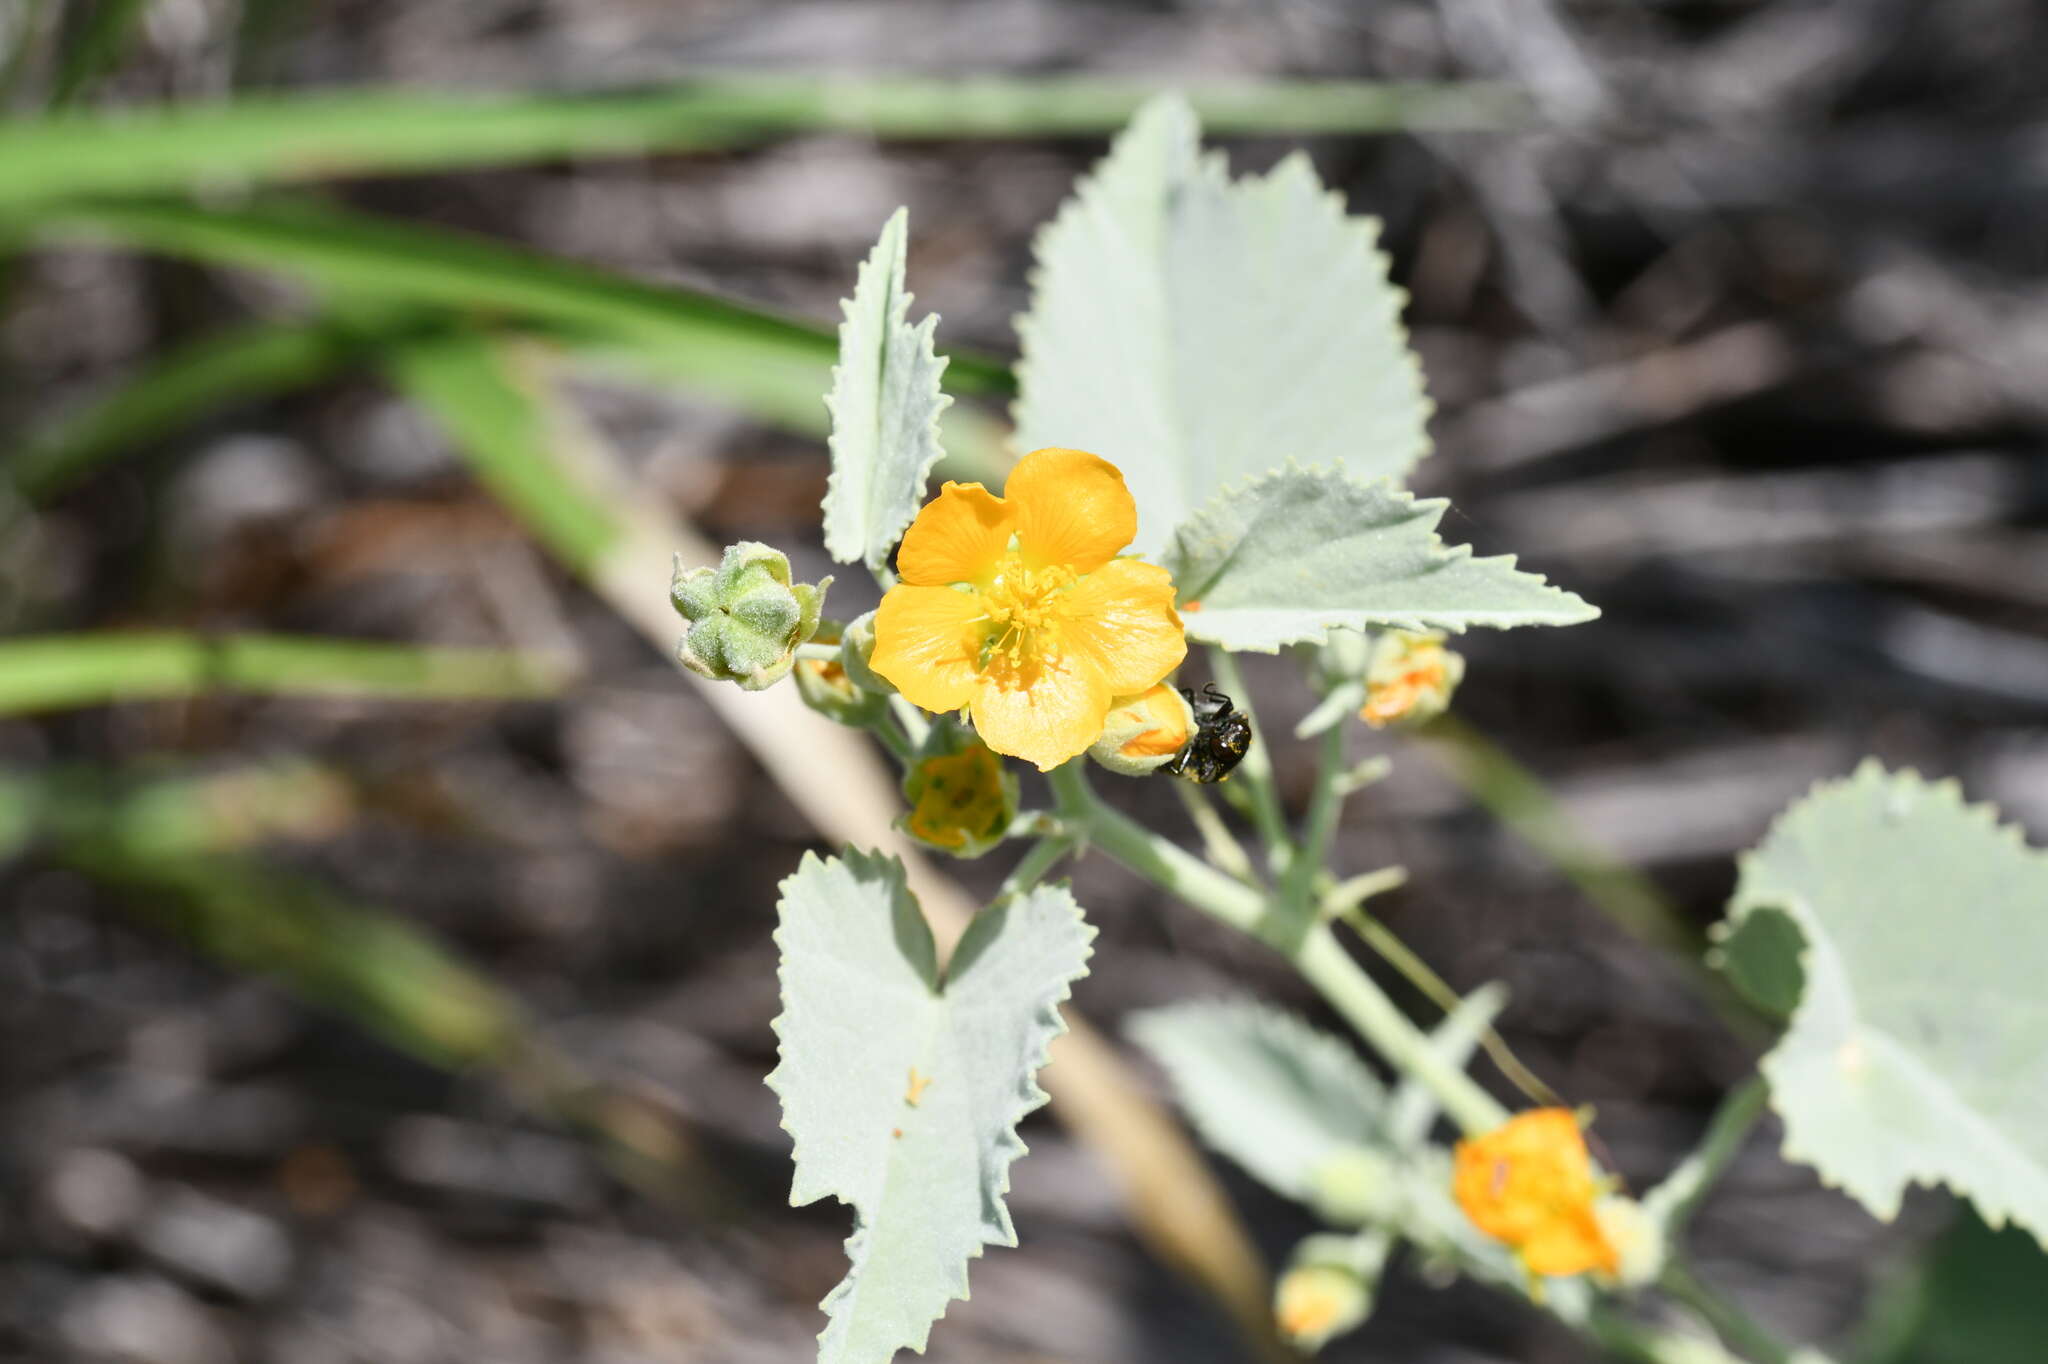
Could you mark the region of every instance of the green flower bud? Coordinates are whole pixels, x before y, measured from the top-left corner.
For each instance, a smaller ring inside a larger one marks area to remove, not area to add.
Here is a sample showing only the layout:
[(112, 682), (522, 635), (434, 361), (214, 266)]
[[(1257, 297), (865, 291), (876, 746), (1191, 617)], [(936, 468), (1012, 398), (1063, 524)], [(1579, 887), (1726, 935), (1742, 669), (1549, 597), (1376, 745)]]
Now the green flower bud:
[(902, 790), (912, 809), (896, 823), (920, 842), (962, 858), (980, 857), (1001, 842), (1016, 815), (1020, 788), (1015, 773), (971, 731), (947, 716), (935, 721), (928, 737), (905, 777)]
[[(839, 660), (802, 657), (797, 660), (791, 675), (801, 697), (808, 706), (838, 723), (858, 728), (870, 727), (879, 721), (887, 708), (887, 697), (857, 686)], [(813, 639), (813, 643), (838, 644), (843, 642), (843, 627), (833, 622), (823, 622)]]
[(869, 611), (847, 624), (841, 638), (841, 665), (855, 685), (865, 691), (883, 696), (896, 695), (897, 689), (893, 684), (873, 671), (869, 662), (875, 649), (874, 612)]
[(830, 576), (815, 586), (793, 582), (787, 556), (767, 545), (745, 541), (727, 547), (718, 568), (685, 569), (678, 554), (671, 590), (672, 602), (690, 626), (678, 645), (678, 659), (692, 671), (707, 678), (737, 682), (745, 690), (761, 690), (790, 672), (797, 648), (815, 634)]
[(1327, 1222), (1344, 1226), (1362, 1226), (1389, 1221), (1401, 1210), (1401, 1174), (1387, 1154), (1364, 1147), (1348, 1147), (1323, 1160), (1311, 1176), (1311, 1205)]
[(1191, 706), (1175, 687), (1163, 682), (1138, 695), (1114, 698), (1102, 732), (1088, 752), (1093, 761), (1123, 776), (1145, 776), (1171, 761), (1187, 744), (1197, 730)]

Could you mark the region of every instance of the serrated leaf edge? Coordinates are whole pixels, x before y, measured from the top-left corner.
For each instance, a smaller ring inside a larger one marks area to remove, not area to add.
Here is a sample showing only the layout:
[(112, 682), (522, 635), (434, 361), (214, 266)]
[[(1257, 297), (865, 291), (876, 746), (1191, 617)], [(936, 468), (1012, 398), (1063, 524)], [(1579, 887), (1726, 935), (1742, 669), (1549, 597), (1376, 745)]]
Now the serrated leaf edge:
[[(1815, 801), (1838, 790), (1912, 790), (1985, 827), (1988, 833), (2011, 844), (2018, 853), (2048, 861), (2048, 854), (2029, 845), (2020, 826), (2003, 821), (1995, 804), (1969, 801), (1956, 778), (1927, 779), (1913, 767), (1889, 771), (1877, 758), (1866, 758), (1846, 777), (1820, 778), (1773, 820), (1755, 846), (1738, 857), (1738, 883), (1722, 926), (1737, 924), (1759, 906), (1786, 913), (1800, 929), (1803, 945), (1798, 955), (1804, 981), (1811, 981), (1817, 941), (1798, 910), (1811, 910), (1805, 899), (1780, 888), (1774, 895), (1754, 883), (1762, 876), (1760, 851), (1804, 817)], [(1781, 1103), (1777, 1059), (1784, 1037), (1797, 1027), (1811, 1005), (1810, 991), (1804, 987), (1777, 1044), (1758, 1063), (1767, 1081), (1768, 1106), (1778, 1115), (1783, 1131), (1781, 1154), (1810, 1168), (1822, 1185), (1845, 1193), (1882, 1222), (1896, 1219), (1908, 1186), (1941, 1187), (1970, 1202), (1993, 1230), (2013, 1222), (2048, 1248), (2048, 1229), (2018, 1221), (2012, 1207), (1981, 1190), (1962, 1188), (1949, 1173), (1905, 1163), (1896, 1187), (1882, 1192), (1832, 1174), (1810, 1140), (1811, 1132)], [(1992, 1133), (2002, 1145), (2007, 1139), (1997, 1132)]]
[[(934, 384), (941, 384), (951, 357), (937, 355), (935, 344), (936, 313), (930, 313), (913, 326), (907, 319), (915, 295), (907, 289), (908, 209), (900, 206), (888, 219), (876, 243), (857, 270), (853, 294), (841, 300), (840, 357), (831, 368), (831, 386), (823, 398), (833, 425), (826, 444), (832, 456), (823, 506), (830, 507), (845, 467), (840, 455), (841, 439), (837, 398), (847, 360), (844, 353), (846, 330), (852, 323), (861, 288), (879, 264), (883, 247), (892, 229), (899, 231), (899, 249), (888, 263), (887, 298), (881, 325), (881, 363), (885, 371), (895, 335), (905, 330), (917, 341), (921, 359), (933, 365)], [(867, 541), (860, 553), (846, 554), (831, 546), (829, 531), (826, 536), (828, 551), (838, 563), (862, 562), (879, 568), (915, 517), (916, 507), (895, 526), (865, 525)], [(916, 473), (920, 487), (928, 484), (930, 472), (944, 453), (939, 437), (941, 416), (954, 399), (940, 390), (923, 432), (927, 453)], [(861, 508), (863, 522), (872, 508), (872, 486), (867, 506)], [(881, 408), (877, 407), (877, 426), (881, 426)], [(881, 431), (874, 433), (879, 448)]]
[[(1509, 628), (1520, 625), (1562, 626), (1590, 622), (1602, 614), (1598, 607), (1539, 573), (1519, 569), (1517, 554), (1476, 556), (1470, 545), (1447, 544), (1436, 528), (1451, 504), (1447, 497), (1420, 497), (1388, 476), (1362, 478), (1338, 465), (1302, 465), (1291, 459), (1264, 472), (1248, 476), (1237, 485), (1226, 485), (1170, 532), (1165, 557), (1171, 570), (1182, 531), (1198, 522), (1213, 509), (1250, 493), (1259, 486), (1294, 474), (1340, 479), (1362, 490), (1383, 484), (1398, 503), (1431, 517), (1429, 550), (1441, 554), (1445, 565), (1469, 560), (1478, 565), (1495, 566), (1535, 580), (1536, 584), (1578, 603), (1586, 614), (1566, 619), (1551, 617), (1517, 617), (1510, 613), (1475, 615), (1461, 623), (1391, 615), (1365, 622), (1373, 627), (1415, 630), (1440, 630), (1461, 635), (1470, 627)], [(1354, 626), (1356, 611), (1331, 611), (1327, 620), (1317, 615), (1301, 637), (1278, 642), (1270, 649), (1238, 648), (1230, 652), (1275, 653), (1290, 644), (1315, 642), (1330, 628)], [(1195, 610), (1185, 615), (1188, 636), (1210, 642), (1198, 632), (1201, 613)], [(1188, 595), (1176, 572), (1176, 585), (1184, 601)]]
[[(1073, 983), (1088, 976), (1098, 930), (1088, 919), (1072, 893), (1070, 880), (1044, 882), (1011, 902), (1013, 906), (1041, 890), (1058, 891), (1082, 933), (1079, 967), (1033, 1017), (1034, 1024), (1044, 1028), (1043, 1041), (1024, 1070), (1024, 1090), (1016, 1116), (1005, 1124), (996, 1146), (999, 1167), (995, 1194), (1005, 1239), (993, 1241), (978, 1240), (958, 1266), (955, 1279), (947, 1285), (947, 1303), (971, 1300), (968, 1267), (992, 1245), (1014, 1248), (1018, 1243), (1006, 1197), (1012, 1189), (1011, 1168), (1030, 1150), (1017, 1131), (1023, 1119), (1047, 1103), (1051, 1096), (1038, 1082), (1037, 1076), (1048, 1062), (1052, 1044), (1070, 1031), (1060, 1007), (1072, 998)], [(778, 883), (778, 904), (787, 887), (813, 865), (824, 868), (835, 858), (855, 867), (874, 867), (914, 898), (901, 858), (878, 852), (863, 852), (848, 845), (828, 859), (806, 850), (795, 871)], [(820, 1303), (821, 1309), (853, 1281), (855, 1274), (855, 1248), (867, 1227), (859, 1207), (838, 1193), (828, 1191), (829, 1196), (854, 1213), (854, 1228), (841, 1245), (848, 1258), (848, 1271)], [(783, 1091), (777, 1081), (783, 1070), (781, 1059), (763, 1080), (778, 1099), (779, 1128), (790, 1136), (792, 1168), (801, 1161), (801, 1143), (788, 1123)], [(943, 1310), (926, 1323), (917, 1341), (896, 1347), (923, 1354), (929, 1342), (931, 1328), (945, 1315)], [(770, 936), (778, 951), (778, 982), (786, 953), (779, 913), (777, 927)], [(786, 1005), (770, 1023), (780, 1056)], [(950, 958), (941, 967), (941, 995), (949, 982)], [(816, 1337), (822, 1342), (837, 1315), (828, 1312), (827, 1326)]]

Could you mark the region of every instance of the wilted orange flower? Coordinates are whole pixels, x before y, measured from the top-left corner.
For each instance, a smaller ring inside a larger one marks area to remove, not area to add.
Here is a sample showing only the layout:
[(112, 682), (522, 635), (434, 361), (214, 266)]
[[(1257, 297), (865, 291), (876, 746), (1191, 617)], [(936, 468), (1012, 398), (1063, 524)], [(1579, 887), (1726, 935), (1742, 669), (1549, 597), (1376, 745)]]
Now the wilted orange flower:
[(1594, 1171), (1575, 1113), (1565, 1108), (1545, 1108), (1519, 1114), (1491, 1132), (1458, 1143), (1452, 1191), (1465, 1214), (1480, 1230), (1514, 1248), (1532, 1274), (1562, 1276), (1597, 1270), (1616, 1273), (1619, 1258), (1595, 1214), (1594, 1201), (1604, 1192)]
[(1186, 651), (1171, 578), (1163, 568), (1115, 556), (1136, 535), (1136, 507), (1116, 467), (1078, 449), (1046, 448), (1020, 459), (999, 498), (979, 484), (949, 483), (917, 516), (898, 551), (899, 584), (886, 593), (875, 617), (876, 644), (869, 665), (913, 703), (933, 713), (966, 709), (979, 736), (993, 749), (1049, 769), (1087, 750), (1101, 732), (1113, 698), (1144, 692), (1178, 666)]

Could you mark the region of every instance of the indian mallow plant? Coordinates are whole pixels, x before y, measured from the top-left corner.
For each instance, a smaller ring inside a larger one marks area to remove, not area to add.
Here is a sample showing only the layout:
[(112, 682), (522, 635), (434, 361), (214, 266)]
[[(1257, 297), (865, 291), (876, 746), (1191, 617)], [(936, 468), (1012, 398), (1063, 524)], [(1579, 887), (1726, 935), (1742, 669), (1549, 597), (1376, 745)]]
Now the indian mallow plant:
[[(1330, 1224), (1297, 1248), (1274, 1293), (1276, 1326), (1306, 1349), (1364, 1321), (1394, 1250), (1532, 1299), (1613, 1349), (1663, 1362), (1801, 1359), (1685, 1269), (1679, 1230), (1769, 1098), (1784, 1119), (1786, 1151), (1884, 1217), (1909, 1181), (1944, 1181), (1990, 1216), (2048, 1229), (2048, 1149), (2039, 982), (2048, 976), (2048, 875), (2039, 856), (1949, 788), (1869, 766), (1801, 802), (1747, 860), (1716, 957), (1757, 1008), (1784, 1025), (1758, 1080), (1736, 1090), (1696, 1154), (1639, 1200), (1593, 1157), (1591, 1116), (1548, 1095), (1512, 1114), (1466, 1071), (1505, 994), (1480, 988), (1425, 1032), (1392, 1005), (1339, 940), (1347, 924), (1387, 952), (1391, 938), (1364, 908), (1399, 869), (1342, 876), (1329, 861), (1345, 798), (1385, 768), (1347, 756), (1352, 728), (1418, 724), (1448, 708), (1464, 666), (1446, 637), (1469, 628), (1580, 624), (1595, 608), (1502, 558), (1478, 558), (1437, 538), (1445, 502), (1412, 497), (1400, 482), (1427, 450), (1428, 402), (1370, 220), (1349, 217), (1299, 156), (1244, 180), (1201, 151), (1191, 111), (1169, 98), (1145, 108), (1039, 239), (1015, 413), (1017, 459), (1000, 489), (951, 481), (927, 499), (945, 398), (931, 317), (911, 325), (900, 210), (861, 269), (840, 332), (823, 540), (835, 560), (866, 567), (884, 590), (877, 610), (842, 624), (776, 549), (749, 541), (673, 583), (687, 667), (755, 690), (790, 677), (813, 709), (871, 733), (901, 764), (904, 831), (941, 853), (978, 858), (1019, 840), (1027, 849), (944, 963), (896, 860), (856, 849), (804, 860), (780, 888), (780, 1063), (769, 1077), (794, 1143), (793, 1204), (833, 1196), (854, 1207), (849, 1274), (825, 1301), (820, 1361), (877, 1364), (924, 1343), (985, 1246), (1015, 1244), (1003, 1196), (1062, 1002), (1087, 968), (1093, 929), (1054, 867), (1083, 853), (1103, 855), (1282, 954), (1357, 1033), (1343, 1040), (1249, 999), (1189, 1003), (1143, 1013), (1131, 1025), (1210, 1144)], [(1304, 819), (1289, 825), (1234, 654), (1288, 652), (1323, 700), (1297, 729), (1319, 761)], [(1201, 840), (1197, 854), (1099, 797), (1089, 769), (1178, 784)], [(1016, 764), (1048, 774), (1051, 808), (1021, 809)], [(1263, 848), (1255, 858), (1210, 803), (1215, 790), (1245, 815)], [(1195, 645), (1215, 681), (1198, 691), (1178, 678)]]

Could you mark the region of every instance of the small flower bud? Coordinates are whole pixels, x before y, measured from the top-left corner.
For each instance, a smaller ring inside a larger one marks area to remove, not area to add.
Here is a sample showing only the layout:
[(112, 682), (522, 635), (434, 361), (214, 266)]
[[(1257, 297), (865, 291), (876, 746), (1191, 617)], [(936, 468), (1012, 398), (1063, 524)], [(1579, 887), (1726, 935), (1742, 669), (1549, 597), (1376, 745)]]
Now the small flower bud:
[(678, 555), (671, 591), (672, 602), (690, 625), (678, 646), (678, 659), (694, 673), (716, 680), (734, 681), (746, 690), (761, 690), (790, 672), (797, 648), (815, 634), (829, 577), (814, 586), (792, 582), (789, 560), (781, 552), (758, 542), (743, 541), (727, 547), (718, 568), (685, 569)]
[(1101, 734), (1088, 753), (1096, 762), (1114, 772), (1128, 776), (1146, 776), (1168, 762), (1186, 746), (1196, 727), (1191, 706), (1175, 687), (1161, 683), (1140, 694), (1114, 699)]
[[(839, 660), (799, 657), (791, 674), (800, 696), (808, 706), (838, 723), (858, 728), (867, 728), (878, 722), (887, 709), (886, 697), (875, 692), (864, 690), (855, 684)], [(837, 644), (842, 642), (842, 626), (825, 621), (813, 638), (814, 643)]]
[(935, 723), (927, 740), (903, 781), (903, 793), (912, 808), (897, 824), (921, 842), (963, 858), (979, 857), (996, 846), (1003, 838), (1016, 814), (1020, 790), (1017, 778), (994, 753), (969, 730), (948, 718)]
[(1295, 1346), (1313, 1353), (1335, 1336), (1359, 1326), (1372, 1310), (1379, 1272), (1392, 1245), (1385, 1233), (1369, 1232), (1355, 1237), (1322, 1235), (1307, 1237), (1297, 1246), (1290, 1265), (1275, 1286), (1274, 1316), (1281, 1333)]
[(1365, 1147), (1348, 1147), (1325, 1159), (1311, 1176), (1311, 1204), (1323, 1219), (1339, 1226), (1358, 1226), (1387, 1221), (1397, 1213), (1401, 1205), (1401, 1183), (1399, 1171), (1385, 1154)]
[(855, 685), (865, 691), (886, 697), (897, 693), (896, 687), (871, 668), (870, 660), (875, 649), (875, 612), (871, 611), (858, 617), (846, 626), (841, 638), (841, 665)]
[(1369, 727), (1380, 728), (1393, 724), (1417, 726), (1445, 712), (1464, 671), (1464, 658), (1443, 646), (1444, 635), (1393, 630), (1382, 634), (1374, 643), (1365, 675), (1366, 701), (1358, 714)]
[(1613, 1277), (1624, 1285), (1634, 1287), (1654, 1282), (1662, 1272), (1665, 1258), (1665, 1236), (1663, 1226), (1636, 1200), (1621, 1194), (1611, 1194), (1597, 1199), (1593, 1206), (1594, 1217), (1607, 1241), (1614, 1249), (1617, 1261)]

